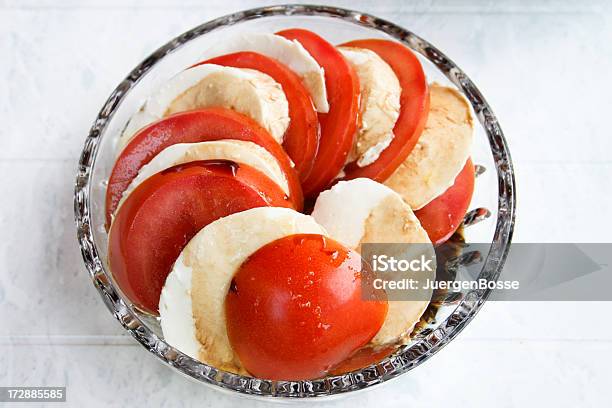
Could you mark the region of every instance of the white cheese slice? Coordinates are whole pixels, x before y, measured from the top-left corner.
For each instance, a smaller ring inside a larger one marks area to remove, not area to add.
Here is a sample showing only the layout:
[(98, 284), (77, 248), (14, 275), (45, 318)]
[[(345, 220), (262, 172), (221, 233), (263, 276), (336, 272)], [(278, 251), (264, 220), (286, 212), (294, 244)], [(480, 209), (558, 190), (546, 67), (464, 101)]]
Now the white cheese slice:
[[(370, 179), (360, 178), (352, 180), (339, 182), (329, 190), (322, 192), (317, 199), (312, 215), (328, 232), (330, 237), (359, 252), (363, 243), (412, 243), (416, 244), (410, 254), (414, 259), (424, 255), (427, 259), (435, 259), (435, 252), (426, 232), (410, 208), (397, 193), (385, 186)], [(387, 315), (382, 327), (370, 343), (375, 346), (397, 342), (410, 333), (427, 307), (432, 294), (431, 289), (421, 289), (417, 300), (389, 300)], [(435, 279), (435, 264), (431, 272), (421, 271), (414, 278), (422, 282)]]
[(469, 104), (461, 94), (455, 89), (434, 83), (430, 87), (430, 110), (425, 128), (413, 150), (406, 159), (390, 177), (385, 181), (385, 185), (398, 192), (407, 203), (415, 210), (421, 208), (443, 193), (452, 185), (471, 154), (471, 149), (473, 138), (473, 121)]
[(304, 85), (309, 91), (315, 107), (318, 112), (325, 113), (329, 111), (325, 81), (324, 70), (304, 47), (297, 40), (289, 40), (279, 35), (271, 34), (251, 33), (231, 38), (210, 50), (207, 55), (215, 56), (244, 51), (256, 52), (277, 60), (291, 69), (301, 78)]
[(253, 142), (231, 139), (193, 143), (184, 143), (172, 145), (163, 150), (147, 164), (140, 169), (138, 174), (123, 193), (118, 208), (135, 188), (151, 176), (176, 165), (201, 160), (226, 160), (248, 165), (261, 172), (279, 185), (288, 196), (290, 194), (288, 182), (277, 160), (264, 148)]
[(159, 305), (160, 319), (160, 323), (166, 342), (191, 357), (197, 359), (200, 347), (196, 337), (195, 322), (192, 312), (191, 290), (192, 286), (192, 268), (179, 267), (174, 269), (168, 276), (161, 293)]
[(388, 147), (394, 137), (393, 130), (399, 116), (401, 88), (397, 76), (388, 64), (374, 52), (367, 49), (351, 47), (339, 47), (338, 49), (354, 68), (358, 76), (360, 84), (360, 101), (361, 125), (357, 132), (353, 148), (347, 158), (347, 162), (357, 161), (358, 166), (363, 167), (373, 163), (384, 149)]
[(223, 107), (234, 110), (252, 118), (270, 133), (280, 144), (290, 121), (288, 107), (288, 102), (280, 84), (267, 75), (255, 70), (221, 66), (213, 64), (204, 64), (186, 69), (170, 79), (148, 98), (144, 105), (130, 120), (118, 142), (118, 148), (122, 149), (138, 130), (151, 123), (174, 113), (208, 107)]
[(237, 213), (220, 219), (204, 227), (186, 246), (175, 263), (162, 290), (159, 306), (161, 324), (165, 339), (170, 344), (194, 358), (216, 367), (234, 372), (244, 372), (239, 360), (233, 351), (228, 339), (224, 304), (233, 276), (240, 266), (249, 256), (268, 243), (289, 235), (309, 233), (327, 235), (324, 229), (311, 217), (286, 208), (260, 207)]

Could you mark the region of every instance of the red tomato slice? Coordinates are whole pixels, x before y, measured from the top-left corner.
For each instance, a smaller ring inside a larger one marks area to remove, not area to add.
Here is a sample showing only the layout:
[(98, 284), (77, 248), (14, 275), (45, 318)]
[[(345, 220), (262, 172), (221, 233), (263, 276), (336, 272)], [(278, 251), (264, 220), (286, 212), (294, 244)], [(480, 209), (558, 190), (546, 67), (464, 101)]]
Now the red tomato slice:
[(430, 239), (434, 245), (438, 245), (449, 239), (461, 224), (472, 198), (474, 188), (475, 174), (475, 170), (471, 159), (468, 159), (464, 167), (455, 180), (453, 185), (446, 190), (443, 194), (439, 196), (422, 208), (415, 211), (415, 214), (428, 234)]
[(364, 300), (361, 296), (361, 257), (355, 252), (328, 238), (314, 234), (298, 234), (279, 239), (261, 248), (249, 257), (237, 271), (226, 299), (227, 332), (231, 344), (246, 369), (255, 376), (262, 378), (292, 380), (317, 378), (325, 375), (328, 370), (348, 357), (371, 340), (383, 324), (388, 308), (386, 300)]
[(253, 120), (232, 110), (221, 108), (207, 108), (191, 111), (178, 113), (163, 119), (144, 128), (137, 133), (120, 154), (112, 170), (106, 194), (106, 213), (107, 229), (110, 225), (112, 215), (117, 207), (123, 193), (138, 173), (141, 167), (148, 163), (160, 152), (167, 147), (179, 143), (192, 143), (225, 139), (234, 139), (253, 142), (258, 144), (271, 153), (277, 160), (288, 181), (290, 196), (296, 210), (301, 211), (303, 204), (303, 198), (298, 175), (292, 167), (290, 160), (282, 148), (265, 129), (261, 127)]
[(335, 47), (313, 32), (301, 29), (289, 29), (276, 33), (291, 40), (297, 40), (314, 58), (325, 71), (325, 81), (330, 108), (328, 113), (318, 113), (321, 135), (318, 152), (310, 175), (302, 182), (305, 197), (312, 197), (328, 187), (344, 166), (348, 154), (353, 144), (358, 121), (359, 109), (359, 98), (360, 94), (358, 77), (350, 65)]
[(208, 63), (239, 68), (247, 68), (257, 70), (268, 75), (281, 85), (288, 102), (290, 119), (290, 123), (284, 137), (283, 147), (294, 163), (301, 180), (305, 179), (312, 169), (319, 142), (319, 129), (317, 116), (309, 93), (302, 83), (300, 77), (291, 70), (277, 60), (255, 52), (239, 52), (213, 58), (202, 62), (196, 65)]
[(364, 177), (383, 182), (395, 171), (413, 149), (425, 125), (429, 110), (429, 94), (426, 78), (422, 66), (414, 53), (402, 44), (393, 41), (377, 39), (354, 40), (341, 46), (364, 48), (376, 52), (391, 68), (398, 78), (402, 90), (400, 97), (400, 114), (393, 131), (395, 136), (388, 147), (382, 151), (378, 159), (368, 166), (360, 167), (354, 162), (345, 167), (345, 179)]
[(219, 218), (255, 207), (270, 206), (290, 207), (283, 191), (276, 183), (252, 167), (227, 161), (199, 161), (176, 166), (156, 174), (143, 182), (131, 193), (118, 210), (109, 234), (109, 264), (114, 277), (125, 294), (134, 304), (151, 313), (157, 313), (160, 294), (170, 269), (184, 247), (200, 229)]

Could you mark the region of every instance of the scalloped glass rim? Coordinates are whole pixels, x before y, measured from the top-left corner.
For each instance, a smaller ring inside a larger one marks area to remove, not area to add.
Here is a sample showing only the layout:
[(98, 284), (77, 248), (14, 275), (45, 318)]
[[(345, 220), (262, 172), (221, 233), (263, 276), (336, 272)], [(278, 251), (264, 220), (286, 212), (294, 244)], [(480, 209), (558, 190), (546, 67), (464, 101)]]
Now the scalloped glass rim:
[(320, 16), (334, 18), (381, 31), (398, 40), (429, 60), (453, 83), (462, 91), (470, 102), (487, 135), (497, 172), (498, 190), (498, 214), (492, 245), (478, 278), (496, 281), (501, 272), (508, 252), (514, 227), (515, 207), (515, 184), (511, 158), (503, 133), (493, 112), (478, 89), (462, 70), (440, 51), (422, 38), (399, 26), (365, 13), (333, 7), (302, 5), (283, 5), (246, 10), (212, 20), (182, 34), (157, 50), (132, 71), (112, 93), (98, 115), (85, 142), (79, 163), (75, 189), (74, 207), (78, 239), (85, 265), (95, 286), (110, 311), (138, 342), (165, 363), (182, 373), (202, 383), (252, 396), (297, 398), (330, 396), (367, 388), (396, 377), (416, 367), (432, 356), (453, 339), (473, 318), (490, 294), (490, 290), (476, 290), (468, 293), (443, 323), (413, 344), (378, 363), (357, 371), (310, 381), (274, 381), (242, 376), (222, 371), (190, 358), (163, 341), (125, 304), (104, 268), (97, 250), (90, 218), (92, 174), (101, 137), (107, 125), (120, 103), (133, 86), (161, 59), (187, 42), (218, 28), (262, 17), (277, 16)]

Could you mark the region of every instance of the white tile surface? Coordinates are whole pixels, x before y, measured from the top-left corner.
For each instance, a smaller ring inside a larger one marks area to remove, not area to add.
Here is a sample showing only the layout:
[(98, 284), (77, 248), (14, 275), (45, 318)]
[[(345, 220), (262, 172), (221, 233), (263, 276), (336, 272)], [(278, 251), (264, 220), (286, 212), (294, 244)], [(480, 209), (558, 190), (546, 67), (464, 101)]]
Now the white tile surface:
[[(217, 2), (156, 0), (151, 2), (110, 0), (0, 1), (0, 287), (0, 385), (67, 385), (69, 405), (132, 405), (238, 406), (243, 400), (221, 394), (185, 380), (159, 364), (123, 332), (101, 303), (83, 268), (76, 242), (72, 211), (73, 177), (83, 140), (98, 109), (119, 80), (144, 57), (172, 37), (208, 19), (253, 6), (259, 2), (232, 0)], [(367, 11), (406, 26), (441, 48), (475, 80), (493, 106), (508, 137), (517, 172), (518, 194), (517, 241), (610, 241), (612, 197), (610, 189), (612, 139), (607, 123), (612, 107), (608, 74), (612, 69), (612, 9), (606, 1), (400, 1), (371, 2), (356, 0), (335, 3)], [(440, 354), (415, 371), (376, 390), (327, 405), (332, 406), (464, 405), (471, 406), (600, 406), (612, 403), (608, 368), (612, 362), (612, 328), (601, 321), (612, 311), (610, 303), (564, 303), (549, 304), (531, 303), (489, 303), (463, 333)]]
[[(409, 374), (366, 392), (362, 392), (346, 399), (321, 404), (328, 407), (349, 406), (358, 408), (372, 406), (380, 407), (415, 406), (440, 407), (457, 406), (482, 407), (547, 406), (567, 407), (598, 406), (610, 401), (608, 372), (606, 366), (612, 363), (612, 346), (609, 342), (539, 341), (474, 341), (465, 339), (450, 344), (434, 358)], [(48, 384), (63, 384), (67, 386), (67, 401), (72, 406), (90, 406), (92, 400), (103, 406), (167, 406), (230, 407), (246, 405), (244, 399), (211, 390), (181, 377), (159, 363), (139, 346), (74, 346), (48, 345), (23, 347), (17, 346), (5, 347), (0, 357), (0, 374), (8, 383), (29, 385)], [(269, 404), (249, 402), (248, 406), (262, 407)]]

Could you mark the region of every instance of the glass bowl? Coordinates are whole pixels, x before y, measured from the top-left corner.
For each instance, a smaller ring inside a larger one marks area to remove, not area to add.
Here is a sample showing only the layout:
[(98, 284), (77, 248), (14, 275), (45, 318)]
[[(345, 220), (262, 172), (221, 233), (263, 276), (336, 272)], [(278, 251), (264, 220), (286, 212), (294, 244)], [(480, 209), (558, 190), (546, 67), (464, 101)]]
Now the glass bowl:
[(118, 137), (131, 115), (138, 110), (147, 96), (167, 78), (205, 57), (207, 49), (231, 35), (248, 32), (275, 32), (284, 28), (301, 27), (315, 31), (334, 44), (358, 38), (386, 38), (402, 42), (418, 54), (429, 80), (456, 87), (470, 102), (477, 120), (472, 158), (479, 173), (471, 209), (464, 222), (464, 239), (468, 242), (490, 243), (488, 254), (483, 254), (478, 279), (497, 280), (507, 256), (513, 230), (515, 210), (515, 189), (512, 165), (507, 145), (496, 117), (480, 92), (464, 72), (434, 46), (411, 32), (390, 22), (360, 12), (324, 6), (287, 5), (259, 8), (235, 13), (203, 24), (179, 36), (160, 48), (142, 62), (114, 90), (98, 115), (86, 140), (79, 162), (74, 201), (78, 239), (85, 265), (95, 286), (110, 311), (133, 337), (161, 361), (183, 374), (204, 384), (237, 393), (270, 398), (303, 398), (332, 396), (363, 389), (385, 382), (411, 370), (431, 357), (452, 340), (473, 318), (490, 294), (490, 290), (474, 290), (444, 299), (431, 306), (409, 342), (387, 358), (360, 370), (309, 381), (274, 381), (232, 374), (204, 364), (185, 355), (165, 342), (158, 322), (154, 317), (141, 313), (133, 307), (114, 282), (107, 265), (107, 234), (104, 227), (104, 198), (107, 181), (116, 157), (115, 147)]

